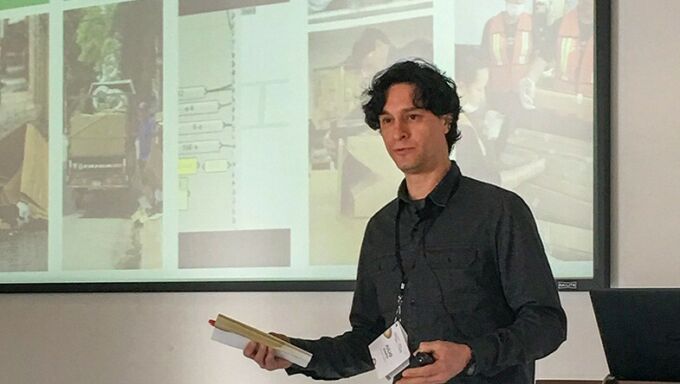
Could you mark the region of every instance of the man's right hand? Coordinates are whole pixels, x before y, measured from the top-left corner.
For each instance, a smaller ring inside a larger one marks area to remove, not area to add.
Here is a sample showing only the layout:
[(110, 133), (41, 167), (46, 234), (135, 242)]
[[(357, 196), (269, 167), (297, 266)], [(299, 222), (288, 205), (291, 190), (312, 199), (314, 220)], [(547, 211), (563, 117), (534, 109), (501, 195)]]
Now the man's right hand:
[[(293, 364), (285, 359), (275, 356), (274, 349), (268, 347), (262, 344), (251, 341), (246, 346), (243, 351), (244, 356), (253, 360), (262, 368), (271, 371), (279, 369), (285, 369), (291, 366)], [(287, 341), (289, 341), (287, 337), (282, 335), (274, 334), (274, 335)]]

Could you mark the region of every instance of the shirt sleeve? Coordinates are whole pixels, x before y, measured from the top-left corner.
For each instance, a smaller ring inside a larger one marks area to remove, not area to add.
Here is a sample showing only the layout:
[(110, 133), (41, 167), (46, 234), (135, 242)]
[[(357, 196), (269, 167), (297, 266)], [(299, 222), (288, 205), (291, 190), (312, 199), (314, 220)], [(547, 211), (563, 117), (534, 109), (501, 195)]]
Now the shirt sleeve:
[(503, 292), (507, 303), (515, 315), (515, 321), (507, 327), (501, 328), (473, 340), (469, 344), (475, 357), (477, 374), (492, 376), (511, 366), (530, 363), (551, 353), (566, 339), (566, 316), (561, 306), (555, 282), (533, 217), (528, 207), (521, 198), (513, 193), (509, 193), (503, 200), (503, 211), (496, 230), (497, 258)]
[(351, 330), (339, 336), (333, 337), (323, 337), (317, 340), (291, 339), (293, 344), (312, 353), (313, 357), (307, 367), (303, 368), (294, 364), (286, 370), (289, 375), (296, 374), (302, 374), (319, 380), (335, 380), (356, 375), (374, 369), (368, 346), (378, 335), (384, 331), (384, 321), (378, 310), (375, 286), (367, 267), (369, 257), (366, 250), (366, 246), (368, 235), (368, 228), (362, 246), (357, 275), (357, 279), (352, 306), (349, 318)]

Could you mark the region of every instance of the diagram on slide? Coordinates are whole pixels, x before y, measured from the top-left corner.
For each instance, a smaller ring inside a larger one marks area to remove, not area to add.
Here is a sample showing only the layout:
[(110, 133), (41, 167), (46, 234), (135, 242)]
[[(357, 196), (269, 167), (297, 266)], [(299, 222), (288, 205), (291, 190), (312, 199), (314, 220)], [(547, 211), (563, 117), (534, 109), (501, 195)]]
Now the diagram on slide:
[[(213, 225), (225, 225), (233, 226), (236, 222), (235, 202), (237, 198), (235, 168), (237, 164), (235, 153), (236, 148), (235, 101), (234, 16), (225, 11), (218, 14), (187, 15), (180, 18), (180, 43), (179, 88), (178, 171), (180, 179), (178, 198), (178, 208), (182, 224), (180, 230), (196, 228), (204, 220), (213, 221)], [(209, 27), (216, 28), (209, 33), (220, 36), (219, 43), (206, 45), (201, 43)], [(194, 66), (197, 61), (210, 63), (206, 66)]]
[[(284, 266), (290, 264), (291, 234), (290, 215), (285, 212), (293, 207), (284, 193), (285, 189), (272, 188), (269, 184), (278, 178), (289, 178), (291, 166), (285, 154), (304, 140), (295, 141), (292, 147), (286, 143), (292, 142), (289, 104), (290, 76), (285, 66), (278, 65), (276, 59), (284, 55), (270, 55), (264, 60), (256, 57), (270, 52), (277, 45), (271, 44), (257, 34), (276, 33), (273, 21), (289, 4), (279, 4), (248, 7), (226, 4), (216, 7), (185, 1), (180, 3), (179, 31), (178, 156), (179, 267), (184, 268), (206, 268), (252, 266)], [(262, 69), (263, 63), (269, 63), (275, 70)], [(300, 167), (300, 175), (304, 175), (305, 169)], [(287, 182), (277, 184), (286, 186)]]

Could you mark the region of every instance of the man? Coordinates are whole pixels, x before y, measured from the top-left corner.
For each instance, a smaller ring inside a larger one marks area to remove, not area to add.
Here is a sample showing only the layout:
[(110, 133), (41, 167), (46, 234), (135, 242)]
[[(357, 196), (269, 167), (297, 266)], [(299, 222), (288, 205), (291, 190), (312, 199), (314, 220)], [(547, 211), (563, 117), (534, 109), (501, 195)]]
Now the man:
[(138, 106), (137, 138), (138, 156), (138, 162), (139, 168), (143, 171), (151, 153), (153, 140), (156, 135), (156, 123), (154, 114), (149, 104), (142, 102)]
[(495, 144), (502, 128), (504, 116), (496, 111), (486, 108), (486, 89), (489, 77), (488, 66), (472, 53), (461, 57), (456, 62), (457, 93), (463, 104), (462, 109), (463, 113), (459, 116), (458, 127), (464, 137), (463, 145), (456, 146), (455, 156), (457, 163), (465, 169), (466, 174), (474, 178), (506, 188), (514, 189), (526, 181), (535, 177), (544, 171), (546, 160), (542, 158), (536, 158), (526, 163), (520, 165), (503, 164), (495, 150)]
[(472, 52), (469, 54), (456, 56), (456, 71), (457, 93), (461, 100), (462, 110), (457, 125), (463, 137), (463, 145), (456, 145), (455, 156), (457, 163), (466, 170), (466, 174), (479, 180), (494, 184), (501, 185), (500, 163), (499, 158), (495, 152), (495, 142), (502, 128), (504, 116), (495, 110), (488, 108), (486, 101), (486, 93), (489, 77), (489, 71), (486, 62), (479, 58)]
[(289, 374), (301, 373), (317, 379), (338, 379), (370, 370), (374, 367), (367, 346), (397, 319), (406, 331), (410, 350), (430, 353), (435, 361), (430, 365), (405, 370), (399, 384), (434, 383), (534, 383), (534, 361), (554, 351), (565, 338), (566, 320), (534, 221), (528, 208), (516, 194), (462, 175), (456, 163), (449, 160), (450, 149), (459, 138), (457, 123), (460, 107), (455, 84), (431, 65), (421, 61), (398, 62), (375, 77), (366, 95), (371, 98), (363, 106), (368, 126), (380, 132), (389, 155), (405, 176), (396, 198), (374, 215), (367, 225), (359, 262), (356, 286), (350, 317), (352, 329), (343, 335), (312, 340), (290, 339), (292, 343), (315, 354), (306, 369), (274, 356), (272, 349), (250, 342), (243, 352), (267, 370), (286, 368)]
[(486, 56), (489, 73), (489, 80), (487, 88), (487, 100), (491, 108), (502, 113), (505, 117), (504, 127), (496, 141), (495, 150), (498, 155), (503, 153), (509, 139), (518, 128), (525, 127), (529, 122), (532, 115), (526, 111), (533, 109), (532, 100), (525, 100), (523, 90), (526, 85), (520, 81), (527, 76), (534, 52), (535, 45), (533, 40), (534, 30), (532, 17), (525, 9), (526, 0), (505, 0), (505, 10), (488, 20), (484, 28), (481, 47)]
[(594, 0), (580, 0), (574, 8), (567, 11), (563, 17), (555, 22), (551, 37), (539, 51), (539, 55), (534, 59), (526, 76), (521, 81), (521, 100), (528, 100), (533, 103), (536, 85), (539, 81), (542, 73), (550, 66), (554, 67), (552, 74), (552, 89), (556, 91), (577, 96), (580, 104), (582, 97), (592, 98), (594, 91), (594, 61), (595, 57), (594, 40)]
[(593, 26), (594, 16), (594, 0), (580, 0), (576, 8), (567, 13), (557, 25), (559, 26), (556, 32), (557, 40), (554, 50), (556, 65), (555, 89), (567, 93), (580, 94), (587, 97), (593, 97), (594, 77), (593, 71), (594, 65), (594, 30)]
[(490, 101), (496, 109), (505, 112), (507, 108), (513, 107), (519, 88), (519, 82), (527, 73), (532, 57), (534, 47), (533, 40), (533, 24), (531, 15), (524, 11), (525, 0), (506, 0), (506, 9), (487, 21), (484, 30), (481, 46), (487, 57), (490, 74), (488, 89)]

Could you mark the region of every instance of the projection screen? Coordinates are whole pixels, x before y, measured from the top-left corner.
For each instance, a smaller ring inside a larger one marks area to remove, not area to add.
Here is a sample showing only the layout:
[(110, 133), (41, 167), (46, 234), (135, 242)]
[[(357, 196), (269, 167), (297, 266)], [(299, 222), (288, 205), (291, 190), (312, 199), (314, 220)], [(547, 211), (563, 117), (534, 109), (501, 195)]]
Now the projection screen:
[(362, 92), (376, 71), (406, 58), (421, 58), (434, 63), (457, 82), (463, 111), (458, 125), (463, 137), (451, 154), (465, 175), (518, 192), (532, 209), (560, 289), (584, 289), (609, 285), (609, 2), (589, 0), (527, 0), (511, 15), (503, 0), (231, 0), (13, 0), (0, 4), (0, 286), (4, 292), (115, 290), (351, 289), (364, 228), (369, 217), (393, 198), (403, 177), (386, 153), (380, 135), (366, 127), (361, 110)]

